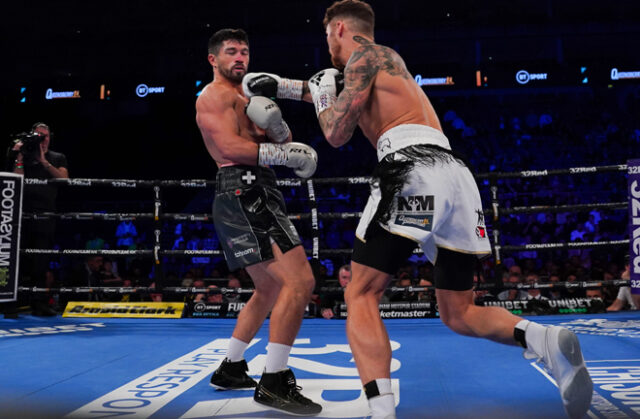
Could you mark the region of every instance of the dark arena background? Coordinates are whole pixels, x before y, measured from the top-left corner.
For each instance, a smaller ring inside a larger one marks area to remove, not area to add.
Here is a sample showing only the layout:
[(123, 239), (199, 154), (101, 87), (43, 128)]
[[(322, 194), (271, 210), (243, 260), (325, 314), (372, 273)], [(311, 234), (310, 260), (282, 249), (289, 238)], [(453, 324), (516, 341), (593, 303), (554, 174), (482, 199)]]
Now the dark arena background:
[[(0, 303), (0, 418), (191, 418), (218, 417), (231, 418), (282, 417), (253, 404), (250, 391), (216, 392), (207, 381), (224, 357), (235, 319), (252, 292), (252, 282), (244, 270), (228, 272), (211, 216), (216, 170), (195, 122), (195, 102), (202, 88), (213, 79), (207, 56), (207, 39), (220, 28), (244, 28), (250, 37), (250, 69), (305, 80), (331, 64), (321, 19), (332, 1), (25, 1), (3, 3), (1, 15), (2, 75), (0, 79), (0, 137), (4, 157), (18, 136), (44, 121), (53, 131), (50, 148), (67, 156), (70, 180), (48, 181), (57, 192), (56, 211), (17, 213), (17, 220), (55, 225), (55, 241), (49, 250), (22, 243), (18, 272), (8, 268), (9, 235), (0, 227), (0, 290), (17, 295), (15, 302)], [(640, 2), (632, 0), (453, 1), (369, 1), (376, 15), (376, 42), (395, 49), (431, 100), (453, 149), (465, 155), (477, 180), (485, 209), (479, 234), (491, 237), (493, 255), (477, 263), (475, 304), (500, 306), (546, 325), (561, 325), (577, 332), (595, 388), (589, 418), (640, 417), (640, 315), (619, 291), (634, 280), (633, 263), (640, 250), (634, 243), (640, 208), (629, 192), (640, 163)], [(299, 232), (314, 272), (317, 284), (289, 362), (307, 396), (322, 402), (324, 418), (361, 418), (370, 414), (343, 328), (347, 312), (338, 278), (339, 267), (349, 263), (355, 228), (367, 198), (377, 154), (358, 129), (349, 143), (335, 150), (324, 140), (311, 104), (278, 99), (295, 141), (311, 145), (318, 153), (318, 169), (310, 181), (298, 179), (290, 169), (275, 167), (290, 216)], [(379, 305), (393, 348), (392, 379), (399, 418), (560, 418), (565, 416), (553, 379), (536, 364), (522, 359), (520, 350), (454, 334), (441, 323), (433, 289), (433, 266), (417, 251), (398, 271)], [(264, 366), (269, 327), (265, 324), (246, 352), (250, 376), (259, 377)], [(146, 385), (168, 375), (181, 385), (166, 391), (143, 391)], [(31, 277), (30, 268), (45, 260), (46, 281)], [(13, 172), (13, 160), (6, 159), (2, 172)], [(2, 227), (10, 215), (3, 199)], [(42, 185), (25, 178), (24, 190)]]

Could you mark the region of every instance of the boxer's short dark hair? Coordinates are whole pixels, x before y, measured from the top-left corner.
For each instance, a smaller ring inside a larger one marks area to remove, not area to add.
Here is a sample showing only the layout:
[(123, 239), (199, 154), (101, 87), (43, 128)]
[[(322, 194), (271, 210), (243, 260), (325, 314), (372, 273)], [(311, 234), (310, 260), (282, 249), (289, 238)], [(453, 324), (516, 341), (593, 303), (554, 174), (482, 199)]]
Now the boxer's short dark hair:
[(221, 29), (212, 35), (208, 43), (208, 53), (215, 55), (219, 53), (221, 47), (224, 41), (233, 40), (247, 44), (247, 46), (249, 45), (248, 34), (242, 29)]
[(373, 35), (374, 27), (375, 15), (370, 5), (365, 2), (358, 0), (341, 0), (335, 2), (326, 10), (323, 22), (325, 29), (329, 23), (336, 18), (348, 18), (353, 19), (356, 25), (355, 30), (368, 35)]

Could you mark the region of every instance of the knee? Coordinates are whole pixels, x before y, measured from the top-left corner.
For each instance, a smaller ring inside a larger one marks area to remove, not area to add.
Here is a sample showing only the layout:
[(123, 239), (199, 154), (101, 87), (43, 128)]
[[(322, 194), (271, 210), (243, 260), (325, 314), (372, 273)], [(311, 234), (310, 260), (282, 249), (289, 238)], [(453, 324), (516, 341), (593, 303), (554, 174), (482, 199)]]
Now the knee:
[(260, 301), (266, 303), (272, 302), (271, 303), (275, 302), (280, 292), (281, 288), (280, 286), (274, 286), (269, 287), (255, 288), (252, 298)]
[(378, 304), (384, 292), (384, 289), (380, 290), (375, 290), (371, 288), (367, 288), (357, 287), (350, 283), (344, 291), (344, 296), (345, 302), (348, 306), (350, 303), (368, 301), (375, 304)]
[(285, 281), (284, 287), (288, 288), (288, 289), (301, 297), (301, 298), (308, 299), (310, 298), (312, 293), (315, 286), (315, 278), (311, 275), (305, 275), (301, 276), (294, 276)]
[(466, 312), (466, 308), (463, 308), (455, 310), (440, 309), (439, 310), (440, 317), (443, 323), (449, 328), (453, 331), (460, 334), (467, 335), (469, 330), (465, 314)]

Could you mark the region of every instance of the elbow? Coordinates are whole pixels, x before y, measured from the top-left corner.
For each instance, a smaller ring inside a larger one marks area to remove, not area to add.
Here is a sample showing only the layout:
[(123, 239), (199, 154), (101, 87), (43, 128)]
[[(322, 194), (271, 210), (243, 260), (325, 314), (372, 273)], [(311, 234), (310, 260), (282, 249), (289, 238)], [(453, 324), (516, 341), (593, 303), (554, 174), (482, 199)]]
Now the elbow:
[(350, 140), (352, 133), (347, 133), (343, 130), (335, 129), (335, 127), (331, 128), (323, 131), (328, 142), (331, 146), (335, 148), (339, 148)]
[(349, 141), (350, 137), (345, 138), (337, 135), (327, 135), (327, 140), (332, 147), (337, 148), (341, 147), (342, 146)]

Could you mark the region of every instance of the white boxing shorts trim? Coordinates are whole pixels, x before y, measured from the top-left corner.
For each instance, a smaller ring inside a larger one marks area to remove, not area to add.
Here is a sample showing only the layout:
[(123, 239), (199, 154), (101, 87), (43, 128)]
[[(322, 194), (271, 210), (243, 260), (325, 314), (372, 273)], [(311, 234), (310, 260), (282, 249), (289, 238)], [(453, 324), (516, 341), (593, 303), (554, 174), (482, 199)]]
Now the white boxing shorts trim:
[[(449, 161), (439, 160), (430, 165), (423, 165), (416, 161), (413, 170), (409, 173), (400, 193), (395, 196), (390, 218), (382, 227), (391, 233), (408, 238), (418, 243), (428, 259), (435, 264), (437, 256), (437, 246), (458, 252), (482, 256), (492, 253), (487, 234), (479, 191), (474, 178), (469, 169), (452, 157)], [(434, 145), (449, 149), (448, 139), (439, 131), (425, 126), (412, 125), (395, 127), (381, 136), (378, 143), (378, 157), (390, 154), (387, 150), (399, 150), (410, 145), (421, 144)], [(381, 199), (381, 191), (377, 182), (372, 185), (371, 193), (356, 231), (356, 236), (363, 241), (368, 227), (375, 214)], [(422, 137), (397, 138), (397, 136), (409, 132), (415, 133), (422, 130)], [(380, 140), (386, 140), (389, 144), (381, 149)]]
[(377, 142), (377, 151), (378, 161), (381, 161), (386, 155), (397, 152), (399, 150), (412, 145), (423, 144), (434, 145), (451, 151), (451, 148), (448, 139), (442, 132), (434, 128), (425, 125), (413, 124), (403, 124), (392, 128), (381, 135)]

